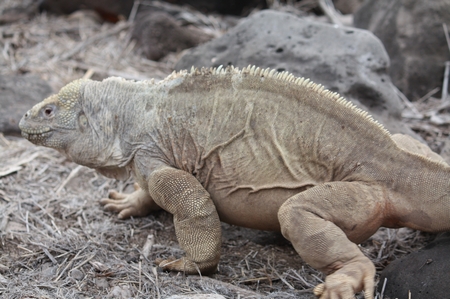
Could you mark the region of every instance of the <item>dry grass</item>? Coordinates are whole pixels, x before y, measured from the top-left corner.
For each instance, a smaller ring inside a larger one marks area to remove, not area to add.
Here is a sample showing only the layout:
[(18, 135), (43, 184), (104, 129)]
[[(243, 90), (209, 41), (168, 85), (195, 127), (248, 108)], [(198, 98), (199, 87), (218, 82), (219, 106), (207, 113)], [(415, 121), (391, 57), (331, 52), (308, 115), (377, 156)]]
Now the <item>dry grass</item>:
[[(171, 216), (163, 211), (147, 217), (122, 221), (101, 209), (97, 201), (113, 188), (122, 191), (131, 191), (132, 181), (120, 182), (107, 179), (84, 167), (80, 167), (68, 161), (54, 150), (34, 146), (21, 138), (0, 136), (0, 295), (5, 298), (166, 298), (170, 295), (211, 293), (220, 294), (228, 298), (311, 298), (313, 286), (323, 279), (322, 274), (304, 264), (290, 245), (277, 234), (250, 230), (224, 225), (223, 252), (218, 273), (210, 277), (185, 276), (181, 274), (160, 272), (153, 263), (156, 258), (182, 255), (175, 238)], [(163, 78), (171, 71), (177, 56), (171, 54), (161, 62), (150, 61), (133, 53), (134, 44), (129, 42), (129, 23), (101, 24), (89, 13), (78, 13), (71, 16), (52, 16), (44, 14), (8, 25), (0, 26), (0, 74), (5, 75), (27, 72), (35, 74), (48, 81), (55, 90), (76, 78), (92, 76), (96, 79), (116, 75), (131, 79)], [(423, 243), (425, 236), (409, 230), (396, 231), (384, 229), (360, 247), (375, 263), (379, 271), (391, 260), (407, 253)], [(8, 0), (0, 3), (0, 11), (15, 4), (28, 1)]]
[(0, 74), (5, 74), (30, 72), (39, 76), (48, 82), (56, 90), (73, 80), (84, 76), (87, 71), (94, 72), (94, 78), (99, 79), (110, 76), (119, 76), (129, 79), (143, 80), (153, 78), (165, 78), (171, 71), (176, 58), (173, 54), (161, 62), (154, 62), (137, 55), (133, 55), (134, 42), (129, 40), (130, 24), (126, 22), (120, 22), (116, 24), (104, 23), (99, 22), (96, 14), (89, 11), (80, 11), (68, 16), (58, 16), (43, 14), (36, 15), (29, 21), (24, 20), (0, 27), (0, 44), (2, 51), (0, 58)]

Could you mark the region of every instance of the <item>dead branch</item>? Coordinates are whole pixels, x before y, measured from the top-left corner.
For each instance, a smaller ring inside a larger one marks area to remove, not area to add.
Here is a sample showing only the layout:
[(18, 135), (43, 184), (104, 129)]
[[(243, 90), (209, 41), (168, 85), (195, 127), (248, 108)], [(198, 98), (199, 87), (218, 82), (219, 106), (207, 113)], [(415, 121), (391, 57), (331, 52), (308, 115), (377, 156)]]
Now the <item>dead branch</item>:
[(341, 26), (343, 25), (341, 21), (339, 20), (337, 11), (336, 10), (331, 0), (319, 0), (318, 2), (320, 7), (324, 13), (329, 19), (332, 23), (336, 25)]
[(59, 60), (66, 60), (70, 58), (86, 47), (98, 41), (113, 35), (115, 35), (122, 31), (130, 28), (131, 24), (127, 22), (123, 22), (125, 23), (120, 23), (114, 27), (111, 28), (105, 31), (90, 37), (86, 40), (80, 44), (76, 46), (71, 50), (63, 54), (59, 57)]

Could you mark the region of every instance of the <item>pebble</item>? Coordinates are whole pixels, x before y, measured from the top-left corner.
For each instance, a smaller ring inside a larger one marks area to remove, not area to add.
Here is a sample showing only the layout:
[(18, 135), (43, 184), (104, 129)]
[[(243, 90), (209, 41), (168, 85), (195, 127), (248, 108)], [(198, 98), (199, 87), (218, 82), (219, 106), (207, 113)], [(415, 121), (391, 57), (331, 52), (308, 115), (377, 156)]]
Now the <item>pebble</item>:
[(75, 279), (75, 280), (80, 281), (84, 278), (84, 273), (81, 271), (77, 269), (73, 269), (70, 273), (70, 276)]

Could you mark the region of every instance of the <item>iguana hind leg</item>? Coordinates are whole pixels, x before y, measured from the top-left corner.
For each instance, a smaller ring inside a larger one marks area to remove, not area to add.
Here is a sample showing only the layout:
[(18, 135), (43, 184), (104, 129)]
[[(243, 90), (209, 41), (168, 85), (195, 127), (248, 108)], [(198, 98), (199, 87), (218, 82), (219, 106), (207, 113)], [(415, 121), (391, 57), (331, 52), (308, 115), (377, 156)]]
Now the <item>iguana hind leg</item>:
[(221, 230), (220, 221), (215, 206), (208, 193), (194, 176), (184, 171), (168, 167), (163, 167), (153, 172), (150, 176), (148, 184), (149, 192), (151, 196), (159, 206), (174, 215), (174, 222), (176, 234), (181, 247), (186, 251), (186, 257), (176, 260), (164, 260), (159, 262), (159, 266), (166, 270), (177, 271), (193, 274), (200, 273), (207, 274), (216, 270), (220, 258), (221, 248)]
[(104, 205), (105, 210), (119, 213), (118, 217), (121, 219), (126, 219), (132, 216), (142, 217), (147, 215), (154, 211), (161, 209), (153, 200), (150, 196), (147, 191), (141, 189), (139, 185), (136, 183), (134, 184), (135, 192), (128, 194), (120, 193), (114, 190), (109, 193), (109, 198), (103, 198), (100, 200), (100, 204)]
[(292, 242), (295, 249), (306, 262), (328, 275), (324, 283), (316, 287), (315, 292), (321, 299), (338, 298), (354, 298), (354, 293), (364, 290), (366, 298), (373, 298), (375, 267), (369, 259), (365, 257), (354, 242), (361, 242), (370, 236), (380, 227), (384, 220), (384, 208), (386, 199), (380, 187), (372, 186), (356, 182), (333, 182), (314, 187), (292, 197), (285, 202), (280, 209), (278, 214), (283, 235)]

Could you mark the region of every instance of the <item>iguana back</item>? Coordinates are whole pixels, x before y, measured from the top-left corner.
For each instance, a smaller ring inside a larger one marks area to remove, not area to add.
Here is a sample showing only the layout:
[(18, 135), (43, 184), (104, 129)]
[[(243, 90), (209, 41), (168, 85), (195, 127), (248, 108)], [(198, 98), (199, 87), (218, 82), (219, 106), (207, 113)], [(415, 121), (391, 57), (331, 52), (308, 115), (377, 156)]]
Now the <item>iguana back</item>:
[[(326, 90), (321, 86), (289, 74), (249, 67), (239, 71), (233, 68), (175, 73), (159, 83), (138, 83), (117, 79), (109, 79), (103, 82), (88, 82), (81, 86), (82, 94), (90, 95), (89, 100), (115, 95), (111, 102), (101, 101), (101, 109), (123, 112), (125, 116), (118, 116), (119, 139), (124, 153), (137, 153), (141, 147), (153, 147), (150, 153), (144, 154), (140, 160), (163, 159), (164, 163), (193, 174), (210, 193), (217, 207), (222, 220), (244, 226), (263, 229), (279, 229), (276, 211), (287, 198), (305, 189), (325, 182), (361, 179), (356, 174), (361, 161), (380, 164), (390, 152), (398, 149), (387, 131), (369, 115), (335, 93)], [(255, 212), (254, 217), (248, 217), (248, 212), (242, 209), (242, 201), (266, 207), (265, 211)], [(114, 106), (121, 102), (121, 109)], [(256, 219), (267, 219), (263, 223)]]

